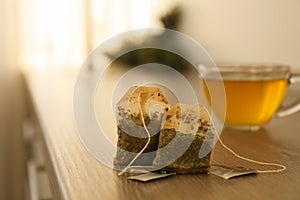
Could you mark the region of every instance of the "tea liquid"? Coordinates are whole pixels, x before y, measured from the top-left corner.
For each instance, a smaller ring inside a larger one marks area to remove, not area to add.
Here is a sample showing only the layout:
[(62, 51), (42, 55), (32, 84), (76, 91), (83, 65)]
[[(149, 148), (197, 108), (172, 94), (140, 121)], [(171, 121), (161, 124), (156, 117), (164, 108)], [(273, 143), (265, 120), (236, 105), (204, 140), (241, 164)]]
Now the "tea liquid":
[[(223, 80), (226, 93), (226, 110), (225, 123), (228, 125), (260, 125), (265, 123), (269, 121), (277, 110), (281, 104), (285, 96), (287, 91), (287, 87), (288, 83), (285, 79), (275, 80), (227, 80)], [(205, 80), (209, 87), (210, 94), (205, 87), (205, 92), (213, 98), (208, 101), (214, 103), (219, 100), (216, 99), (217, 95), (212, 93), (218, 90), (222, 82), (219, 80)], [(217, 116), (219, 111), (216, 111)]]

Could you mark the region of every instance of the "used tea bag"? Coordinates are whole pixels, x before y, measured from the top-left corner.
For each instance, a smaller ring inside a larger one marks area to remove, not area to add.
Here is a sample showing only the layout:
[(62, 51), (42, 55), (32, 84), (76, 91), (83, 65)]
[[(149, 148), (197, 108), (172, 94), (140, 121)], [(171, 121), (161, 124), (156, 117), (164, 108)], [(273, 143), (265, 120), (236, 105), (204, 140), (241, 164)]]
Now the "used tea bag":
[[(127, 167), (140, 151), (147, 145), (146, 149), (134, 160), (133, 165), (142, 165), (151, 166), (157, 150), (158, 146), (159, 133), (165, 112), (170, 109), (170, 104), (162, 92), (159, 87), (144, 87), (146, 86), (139, 87), (135, 86), (130, 88), (120, 101), (118, 102), (116, 111), (117, 129), (118, 138), (116, 158), (114, 160), (114, 164), (120, 169)], [(150, 135), (150, 142), (147, 144), (149, 138), (148, 131)], [(145, 123), (147, 131), (144, 126)]]
[[(162, 130), (161, 129), (157, 154), (153, 164), (154, 166), (170, 172), (175, 172), (180, 174), (197, 173), (203, 173), (208, 171), (210, 164), (210, 154), (214, 140), (214, 134), (210, 131), (211, 125), (211, 120), (209, 114), (203, 106), (196, 105), (176, 104), (172, 109), (167, 112), (167, 118)], [(203, 147), (207, 148), (205, 155), (200, 154), (202, 146)]]

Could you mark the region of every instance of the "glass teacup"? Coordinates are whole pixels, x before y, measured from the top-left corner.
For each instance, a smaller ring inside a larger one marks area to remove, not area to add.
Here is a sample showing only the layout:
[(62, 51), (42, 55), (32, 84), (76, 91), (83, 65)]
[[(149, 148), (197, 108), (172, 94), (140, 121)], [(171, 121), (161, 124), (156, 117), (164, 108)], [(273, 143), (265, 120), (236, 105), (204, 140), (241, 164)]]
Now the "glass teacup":
[[(286, 108), (281, 107), (287, 93), (289, 85), (300, 81), (300, 75), (292, 74), (289, 66), (281, 65), (223, 65), (218, 67), (218, 69), (214, 69), (206, 67), (201, 68), (200, 72), (204, 81), (204, 88), (206, 96), (210, 105), (214, 103), (218, 102), (217, 96), (219, 95), (213, 92), (219, 91), (220, 87), (224, 87), (226, 94), (226, 103), (225, 126), (245, 130), (258, 130), (263, 125), (269, 122), (273, 116), (283, 117), (294, 113), (300, 110), (300, 102)], [(212, 109), (217, 116), (221, 116), (223, 111), (216, 109), (218, 106)]]

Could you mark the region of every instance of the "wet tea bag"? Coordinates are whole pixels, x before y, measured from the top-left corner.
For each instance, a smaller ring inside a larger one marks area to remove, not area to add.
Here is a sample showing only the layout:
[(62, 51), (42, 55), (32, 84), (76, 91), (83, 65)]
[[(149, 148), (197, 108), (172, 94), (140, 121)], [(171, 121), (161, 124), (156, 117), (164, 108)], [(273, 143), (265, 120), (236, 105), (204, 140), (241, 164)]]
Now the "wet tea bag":
[[(139, 87), (135, 86), (130, 88), (117, 104), (116, 115), (118, 140), (117, 145), (117, 153), (113, 163), (117, 168), (122, 169), (130, 165), (138, 165), (151, 166), (156, 153), (161, 126), (165, 112), (169, 110), (170, 104), (162, 92), (159, 87), (149, 87), (143, 86)], [(137, 157), (138, 153), (142, 154)]]
[[(204, 173), (208, 171), (210, 164), (210, 155), (215, 136), (210, 130), (211, 124), (211, 120), (207, 111), (203, 106), (197, 105), (178, 104), (178, 103), (167, 112), (167, 117), (160, 134), (157, 154), (153, 162), (154, 166), (170, 172), (175, 172), (179, 174)], [(203, 155), (200, 153), (203, 148), (207, 148)]]

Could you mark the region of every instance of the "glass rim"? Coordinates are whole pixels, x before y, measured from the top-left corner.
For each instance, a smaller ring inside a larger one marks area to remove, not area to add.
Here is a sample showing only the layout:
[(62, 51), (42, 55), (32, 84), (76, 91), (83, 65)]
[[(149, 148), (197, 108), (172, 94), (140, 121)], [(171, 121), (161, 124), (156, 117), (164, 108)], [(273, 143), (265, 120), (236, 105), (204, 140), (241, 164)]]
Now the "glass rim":
[(217, 69), (221, 71), (219, 72), (240, 72), (255, 73), (260, 72), (258, 73), (269, 72), (286, 72), (284, 73), (290, 72), (290, 66), (285, 64), (269, 64), (259, 63), (257, 64), (221, 64), (217, 65)]
[(219, 64), (216, 68), (202, 67), (200, 71), (202, 73), (202, 77), (206, 79), (240, 80), (246, 80), (250, 81), (257, 80), (267, 80), (284, 79), (288, 79), (291, 74), (291, 69), (288, 65), (280, 64)]

